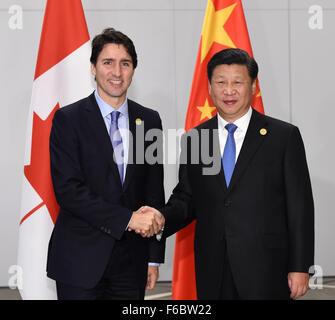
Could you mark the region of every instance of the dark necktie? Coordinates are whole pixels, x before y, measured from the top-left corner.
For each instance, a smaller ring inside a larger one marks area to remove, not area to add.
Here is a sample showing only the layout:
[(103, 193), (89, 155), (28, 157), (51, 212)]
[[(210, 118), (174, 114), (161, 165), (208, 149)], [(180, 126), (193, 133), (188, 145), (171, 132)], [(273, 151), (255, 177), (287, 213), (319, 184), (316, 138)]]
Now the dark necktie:
[(234, 123), (230, 123), (225, 126), (228, 132), (228, 135), (224, 150), (222, 159), (222, 163), (224, 171), (227, 187), (228, 187), (234, 170), (236, 154), (236, 147), (234, 137), (234, 133), (237, 128), (237, 127)]
[(121, 180), (121, 183), (123, 183), (124, 169), (124, 155), (122, 139), (119, 129), (118, 124), (118, 120), (120, 115), (120, 111), (114, 111), (111, 113), (111, 117), (110, 136), (114, 152), (114, 159), (118, 167), (119, 172)]

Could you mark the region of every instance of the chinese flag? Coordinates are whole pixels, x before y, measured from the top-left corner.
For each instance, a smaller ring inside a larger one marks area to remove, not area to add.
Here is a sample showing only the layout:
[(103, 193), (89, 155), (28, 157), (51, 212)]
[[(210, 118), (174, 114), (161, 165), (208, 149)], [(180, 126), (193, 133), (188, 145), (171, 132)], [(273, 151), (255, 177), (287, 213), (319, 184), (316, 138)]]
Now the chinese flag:
[[(208, 120), (216, 115), (216, 109), (213, 104), (208, 90), (207, 69), (207, 65), (212, 56), (219, 51), (228, 48), (239, 48), (248, 52), (250, 56), (253, 56), (247, 28), (242, 5), (241, 0), (208, 0), (196, 63), (189, 102), (185, 125), (185, 130), (187, 131), (203, 122)], [(173, 274), (172, 287), (172, 298), (178, 300), (193, 300), (197, 298), (196, 293), (194, 258), (194, 234), (195, 222), (194, 222), (176, 234)], [(264, 114), (263, 104), (257, 79), (257, 89), (252, 101), (252, 107)]]
[(55, 283), (46, 277), (46, 265), (48, 244), (54, 224), (57, 218), (59, 208), (54, 195), (50, 171), (49, 138), (53, 115), (58, 108), (71, 103), (90, 94), (94, 90), (91, 83), (90, 62), (90, 40), (82, 5), (80, 0), (48, 0), (46, 6), (33, 85), (27, 130), (22, 193), (21, 214), (19, 225), (18, 265), (21, 271), (18, 275), (17, 284), (23, 299), (56, 299)]

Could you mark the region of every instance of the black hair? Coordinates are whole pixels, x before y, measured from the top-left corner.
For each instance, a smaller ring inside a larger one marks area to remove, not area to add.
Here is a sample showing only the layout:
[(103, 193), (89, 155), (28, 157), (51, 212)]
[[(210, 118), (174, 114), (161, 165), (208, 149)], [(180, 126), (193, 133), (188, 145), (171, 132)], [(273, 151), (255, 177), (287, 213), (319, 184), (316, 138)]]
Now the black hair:
[(258, 72), (258, 65), (254, 58), (250, 57), (248, 53), (241, 49), (230, 48), (226, 49), (220, 51), (213, 55), (209, 62), (207, 66), (207, 74), (209, 82), (211, 82), (212, 77), (214, 69), (219, 65), (225, 64), (228, 65), (236, 64), (240, 65), (244, 65), (248, 68), (248, 73), (253, 82), (257, 78)]

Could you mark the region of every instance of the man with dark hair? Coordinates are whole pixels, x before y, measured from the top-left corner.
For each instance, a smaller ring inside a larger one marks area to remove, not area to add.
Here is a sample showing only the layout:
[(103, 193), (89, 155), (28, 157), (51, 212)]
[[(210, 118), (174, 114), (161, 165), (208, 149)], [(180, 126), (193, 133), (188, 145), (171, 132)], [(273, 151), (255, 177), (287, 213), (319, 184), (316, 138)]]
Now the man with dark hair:
[(116, 30), (113, 28), (107, 28), (100, 34), (95, 37), (92, 42), (92, 51), (90, 59), (91, 64), (96, 65), (98, 57), (103, 48), (106, 43), (110, 43), (119, 44), (123, 45), (127, 52), (131, 57), (134, 70), (137, 66), (137, 55), (134, 44), (133, 44), (132, 40), (125, 35), (121, 32)]
[[(256, 89), (257, 62), (241, 49), (226, 49), (215, 54), (208, 64), (209, 91), (213, 102), (218, 112), (216, 116), (195, 128), (191, 134), (186, 133), (186, 141), (194, 135), (194, 130), (198, 132), (199, 142), (196, 149), (190, 142), (182, 146), (181, 159), (188, 159), (180, 164), (179, 182), (165, 207), (160, 210), (165, 217), (164, 238), (180, 230), (192, 221), (196, 220), (194, 243), (196, 282), (198, 299), (281, 299), (298, 298), (308, 290), (309, 268), (314, 264), (314, 212), (312, 192), (303, 142), (297, 126), (263, 115), (252, 109), (250, 105)], [(201, 155), (209, 149), (215, 160), (220, 162), (220, 170), (211, 175), (207, 174), (208, 164), (201, 161)], [(190, 161), (194, 156), (197, 152), (200, 163), (195, 164)], [(200, 133), (207, 130), (209, 141), (201, 141), (207, 136)]]
[[(156, 111), (146, 108), (127, 98), (127, 91), (131, 83), (137, 63), (137, 55), (132, 41), (121, 32), (108, 28), (92, 40), (91, 68), (97, 84), (97, 89), (89, 96), (57, 111), (54, 116), (50, 139), (50, 149), (51, 171), (55, 195), (61, 208), (49, 244), (47, 271), (49, 277), (56, 280), (58, 299), (144, 299), (145, 288), (152, 289), (158, 277), (158, 264), (164, 261), (165, 243), (157, 241), (153, 236), (161, 227), (159, 216), (149, 212), (145, 213), (141, 212), (141, 206), (147, 203), (156, 208), (164, 205), (163, 168), (162, 163), (136, 162), (136, 142), (143, 146), (142, 155), (151, 144), (136, 136), (137, 128), (141, 128), (143, 134), (152, 129), (162, 129), (160, 117)], [(142, 229), (142, 236), (132, 230)]]

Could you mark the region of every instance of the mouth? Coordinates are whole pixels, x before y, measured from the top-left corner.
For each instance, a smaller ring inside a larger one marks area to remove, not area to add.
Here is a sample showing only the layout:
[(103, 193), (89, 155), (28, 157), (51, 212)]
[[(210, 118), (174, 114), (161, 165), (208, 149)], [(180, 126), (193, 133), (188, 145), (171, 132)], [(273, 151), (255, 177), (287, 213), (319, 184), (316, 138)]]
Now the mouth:
[(222, 101), (225, 102), (223, 103), (229, 106), (232, 106), (236, 104), (237, 102), (237, 100), (231, 99), (227, 100)]
[(110, 84), (118, 86), (122, 84), (122, 80), (108, 80), (108, 81)]

